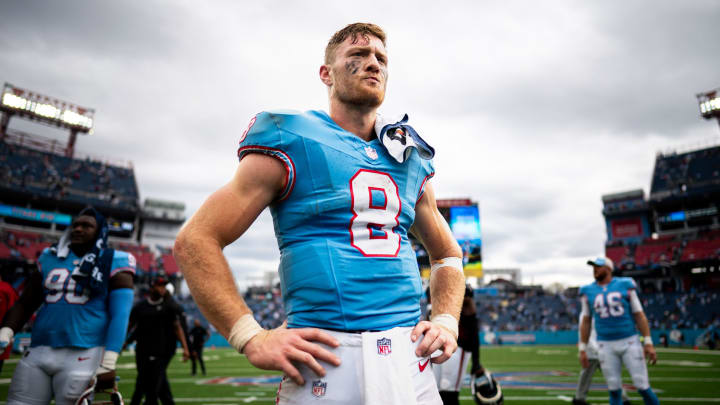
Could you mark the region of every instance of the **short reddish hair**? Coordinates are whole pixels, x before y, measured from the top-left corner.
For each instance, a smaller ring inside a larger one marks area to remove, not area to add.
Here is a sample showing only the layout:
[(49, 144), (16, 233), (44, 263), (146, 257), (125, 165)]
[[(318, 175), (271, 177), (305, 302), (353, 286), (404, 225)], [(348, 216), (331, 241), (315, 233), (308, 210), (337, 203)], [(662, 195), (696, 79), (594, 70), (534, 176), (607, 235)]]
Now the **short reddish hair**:
[(330, 64), (334, 59), (336, 48), (349, 37), (352, 37), (354, 41), (359, 34), (368, 39), (369, 36), (374, 36), (381, 40), (384, 47), (386, 44), (386, 34), (379, 26), (369, 23), (354, 23), (348, 25), (334, 34), (329, 41), (326, 47), (325, 54), (325, 64)]

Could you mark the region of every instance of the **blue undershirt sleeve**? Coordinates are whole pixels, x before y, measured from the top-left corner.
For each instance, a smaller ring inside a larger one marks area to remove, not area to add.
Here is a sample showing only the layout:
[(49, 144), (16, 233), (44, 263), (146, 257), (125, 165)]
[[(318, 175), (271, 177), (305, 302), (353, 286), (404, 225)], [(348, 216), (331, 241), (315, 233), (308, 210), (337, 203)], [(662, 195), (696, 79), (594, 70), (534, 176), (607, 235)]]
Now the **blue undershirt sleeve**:
[(134, 290), (129, 288), (119, 288), (110, 291), (108, 310), (110, 316), (110, 320), (107, 331), (105, 348), (108, 351), (120, 352), (124, 342), (127, 330), (131, 308), (133, 302)]

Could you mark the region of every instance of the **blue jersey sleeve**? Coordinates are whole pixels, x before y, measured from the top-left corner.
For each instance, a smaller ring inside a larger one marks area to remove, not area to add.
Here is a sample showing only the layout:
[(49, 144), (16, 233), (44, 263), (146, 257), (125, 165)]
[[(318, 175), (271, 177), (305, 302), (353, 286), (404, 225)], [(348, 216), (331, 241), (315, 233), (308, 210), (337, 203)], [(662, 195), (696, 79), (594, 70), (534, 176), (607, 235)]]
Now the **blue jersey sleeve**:
[(419, 188), (417, 200), (419, 201), (422, 196), (423, 196), (427, 182), (435, 175), (435, 170), (433, 161), (429, 160), (421, 159), (421, 177), (422, 179), (420, 183)]
[(278, 200), (283, 200), (287, 198), (291, 192), (295, 182), (296, 172), (294, 163), (291, 157), (289, 143), (292, 140), (280, 128), (277, 122), (277, 118), (278, 114), (267, 112), (261, 112), (251, 119), (250, 124), (241, 137), (237, 154), (240, 161), (249, 153), (262, 153), (279, 159), (285, 167), (286, 171), (285, 186)]
[(136, 260), (134, 256), (130, 253), (122, 251), (116, 250), (115, 249), (111, 267), (110, 276), (111, 277), (121, 272), (126, 271), (134, 274), (136, 269)]
[(622, 280), (621, 288), (625, 290), (633, 289), (637, 289), (637, 286), (633, 278), (627, 277), (623, 277)]

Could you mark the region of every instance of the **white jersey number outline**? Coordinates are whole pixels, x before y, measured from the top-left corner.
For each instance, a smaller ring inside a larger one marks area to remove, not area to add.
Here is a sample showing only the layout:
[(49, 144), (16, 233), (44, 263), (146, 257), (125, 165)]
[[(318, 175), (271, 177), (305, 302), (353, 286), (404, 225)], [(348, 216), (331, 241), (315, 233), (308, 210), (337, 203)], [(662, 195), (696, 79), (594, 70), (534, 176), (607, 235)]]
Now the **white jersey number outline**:
[(626, 312), (622, 303), (622, 294), (619, 292), (609, 292), (607, 295), (607, 306), (604, 294), (598, 294), (595, 298), (593, 306), (595, 311), (601, 318), (616, 317), (621, 316)]
[(75, 280), (71, 277), (69, 277), (70, 271), (65, 268), (56, 268), (47, 273), (44, 283), (44, 287), (51, 292), (45, 296), (45, 303), (57, 303), (64, 295), (66, 301), (71, 304), (84, 304), (89, 300), (89, 296), (82, 293), (77, 293), (76, 288), (77, 286)]
[[(393, 230), (399, 225), (399, 216), (401, 212), (401, 200), (399, 194), (398, 186), (389, 174), (377, 171), (360, 168), (350, 180), (352, 218), (349, 226), (351, 241), (351, 245), (367, 257), (397, 257), (400, 249), (401, 236)], [(384, 201), (374, 199), (373, 194), (379, 197), (380, 193), (384, 194)]]

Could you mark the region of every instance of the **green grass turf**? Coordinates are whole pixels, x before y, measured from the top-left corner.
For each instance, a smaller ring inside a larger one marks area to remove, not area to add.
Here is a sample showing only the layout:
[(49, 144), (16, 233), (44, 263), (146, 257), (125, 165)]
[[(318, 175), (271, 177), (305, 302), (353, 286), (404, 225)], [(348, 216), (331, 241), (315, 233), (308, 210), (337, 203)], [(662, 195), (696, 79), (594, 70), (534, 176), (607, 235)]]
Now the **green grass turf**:
[[(573, 389), (552, 388), (530, 389), (513, 386), (506, 382), (503, 389), (506, 404), (568, 404), (574, 393), (574, 388), (580, 367), (575, 346), (504, 346), (500, 347), (483, 347), (481, 356), (484, 366), (495, 373), (518, 372), (548, 372), (553, 371), (562, 373), (513, 377), (517, 381), (564, 383)], [(208, 375), (191, 377), (189, 363), (182, 363), (179, 356), (175, 356), (168, 370), (171, 386), (176, 402), (196, 404), (273, 404), (278, 384), (236, 386), (224, 384), (205, 384), (206, 379), (222, 377), (256, 377), (279, 374), (256, 369), (250, 365), (244, 357), (228, 349), (205, 350)], [(660, 361), (649, 368), (651, 384), (663, 403), (691, 404), (720, 403), (720, 351), (669, 350), (658, 348)], [(120, 389), (128, 404), (133, 391), (136, 373), (133, 353), (123, 353), (119, 361), (118, 372), (121, 378)], [(20, 356), (14, 355), (5, 365), (0, 376), (0, 403), (4, 403), (12, 374)], [(605, 390), (590, 391), (589, 400), (595, 404), (608, 404), (607, 394)], [(461, 393), (461, 403), (470, 405), (474, 403), (466, 386)], [(643, 404), (638, 392), (630, 390), (630, 398), (634, 404)], [(603, 384), (602, 374), (595, 374), (594, 383)], [(625, 372), (623, 380), (626, 384), (631, 384), (629, 376)]]

